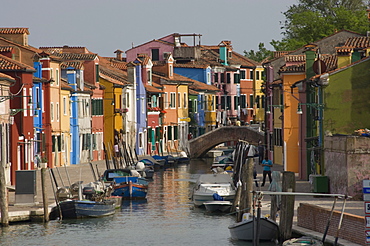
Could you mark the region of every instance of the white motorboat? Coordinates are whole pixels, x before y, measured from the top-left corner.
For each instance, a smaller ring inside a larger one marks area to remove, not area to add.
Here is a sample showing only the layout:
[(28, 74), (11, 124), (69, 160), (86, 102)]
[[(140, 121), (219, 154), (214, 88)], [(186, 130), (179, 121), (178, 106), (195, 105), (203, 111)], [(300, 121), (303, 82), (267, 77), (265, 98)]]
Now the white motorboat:
[(209, 201), (202, 203), (204, 204), (207, 211), (212, 212), (226, 212), (230, 211), (230, 210), (232, 206), (232, 202), (228, 201)]
[[(257, 230), (260, 232), (258, 236), (259, 240), (264, 241), (270, 241), (274, 240), (278, 238), (279, 227), (276, 222), (268, 218), (263, 217), (258, 220), (257, 218), (253, 219), (252, 217), (233, 224), (228, 227), (232, 238), (235, 240), (240, 240), (253, 241), (254, 238), (256, 238), (256, 232)], [(259, 225), (259, 230), (257, 228)]]
[(200, 176), (196, 182), (195, 186), (193, 189), (192, 199), (195, 206), (200, 206), (204, 205), (204, 202), (210, 201), (214, 201), (214, 194), (216, 194), (220, 197), (225, 201), (233, 201), (235, 197), (236, 191), (233, 181), (229, 174), (220, 174), (216, 173), (214, 174), (204, 174)]

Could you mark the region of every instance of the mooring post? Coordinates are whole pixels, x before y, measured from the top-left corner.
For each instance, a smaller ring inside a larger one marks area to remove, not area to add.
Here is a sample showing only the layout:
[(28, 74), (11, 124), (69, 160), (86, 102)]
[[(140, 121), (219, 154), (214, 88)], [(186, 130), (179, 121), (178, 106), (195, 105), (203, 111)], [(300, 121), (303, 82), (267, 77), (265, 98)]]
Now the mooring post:
[[(281, 197), (281, 209), (280, 226), (280, 237), (283, 241), (291, 238), (292, 234), (292, 228), (294, 213), (294, 208), (295, 196), (293, 195), (286, 195)], [(285, 192), (295, 192), (295, 173), (293, 172), (285, 171), (283, 172), (282, 173), (282, 191)]]
[(49, 220), (49, 217), (48, 200), (46, 188), (46, 172), (47, 168), (43, 167), (41, 169), (41, 179), (42, 191), (43, 207), (43, 211), (44, 217), (43, 221), (46, 222), (50, 221)]
[[(6, 185), (5, 172), (6, 159), (5, 158), (6, 154), (6, 150), (5, 146), (2, 146), (1, 151), (2, 160), (0, 162), (0, 203), (1, 221), (1, 225), (5, 227), (5, 226), (9, 226), (8, 204), (8, 198)], [(1, 131), (1, 139), (5, 140), (4, 126)]]

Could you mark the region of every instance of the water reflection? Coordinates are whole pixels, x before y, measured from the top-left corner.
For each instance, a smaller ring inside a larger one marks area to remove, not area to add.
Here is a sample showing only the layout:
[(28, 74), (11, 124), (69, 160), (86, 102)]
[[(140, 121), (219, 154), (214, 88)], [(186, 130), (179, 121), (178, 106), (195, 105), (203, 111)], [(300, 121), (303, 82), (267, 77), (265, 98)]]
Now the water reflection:
[[(189, 246), (196, 245), (253, 245), (247, 242), (233, 241), (230, 237), (228, 226), (234, 222), (234, 215), (208, 213), (202, 208), (194, 208), (190, 199), (191, 191), (193, 184), (188, 179), (197, 179), (202, 173), (210, 173), (210, 163), (203, 160), (192, 161), (189, 165), (174, 166), (155, 173), (152, 181), (150, 181), (147, 200), (124, 201), (121, 208), (112, 216), (95, 219), (52, 221), (46, 224), (39, 223), (21, 224), (13, 225), (7, 228), (1, 228), (1, 238), (0, 245), (121, 245), (125, 244), (134, 245), (185, 245)], [(275, 245), (263, 243), (259, 245)]]

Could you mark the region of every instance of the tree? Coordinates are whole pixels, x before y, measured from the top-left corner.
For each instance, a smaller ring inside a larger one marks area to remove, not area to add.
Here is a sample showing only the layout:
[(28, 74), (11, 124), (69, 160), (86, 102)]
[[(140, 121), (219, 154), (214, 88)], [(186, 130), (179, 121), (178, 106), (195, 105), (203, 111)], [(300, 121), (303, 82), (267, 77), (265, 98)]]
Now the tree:
[(294, 50), (306, 44), (317, 41), (338, 31), (344, 29), (360, 33), (365, 35), (369, 25), (366, 12), (366, 5), (364, 1), (360, 0), (298, 0), (298, 5), (293, 5), (284, 13), (283, 13), (286, 19), (282, 26), (283, 32), (283, 39), (280, 41), (272, 40), (271, 44), (277, 51), (288, 50)]
[[(367, 18), (366, 7), (365, 1), (361, 0), (297, 0), (298, 4), (291, 5), (288, 10), (284, 12), (285, 20), (282, 24), (283, 36), (282, 40), (272, 40), (270, 43), (276, 51), (287, 51), (294, 50), (308, 44), (316, 41), (333, 34), (338, 31), (343, 30), (348, 30), (362, 34), (366, 34), (369, 29), (369, 22)], [(269, 56), (271, 51), (260, 49), (261, 52), (255, 52), (252, 50), (248, 52), (244, 51), (246, 57), (257, 61), (261, 61), (265, 58)], [(262, 48), (265, 48), (262, 43)]]
[(252, 60), (260, 62), (269, 57), (272, 57), (273, 53), (273, 52), (269, 50), (264, 47), (264, 43), (259, 43), (259, 50), (255, 52), (254, 50), (251, 50), (248, 52), (244, 50), (244, 55)]

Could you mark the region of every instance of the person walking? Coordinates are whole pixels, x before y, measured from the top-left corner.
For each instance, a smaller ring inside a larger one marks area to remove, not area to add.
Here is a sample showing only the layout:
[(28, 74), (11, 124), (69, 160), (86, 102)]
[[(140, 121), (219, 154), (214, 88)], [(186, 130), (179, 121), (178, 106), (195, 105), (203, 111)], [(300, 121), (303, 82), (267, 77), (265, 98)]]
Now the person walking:
[(271, 185), (272, 180), (271, 171), (272, 165), (273, 167), (272, 161), (268, 159), (267, 154), (265, 158), (262, 162), (263, 170), (263, 179), (262, 184), (261, 186), (263, 187), (265, 183), (266, 179), (266, 175), (268, 175), (270, 183)]

